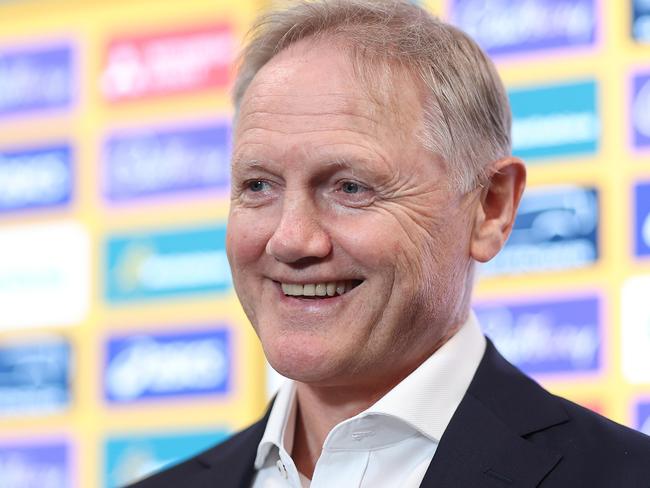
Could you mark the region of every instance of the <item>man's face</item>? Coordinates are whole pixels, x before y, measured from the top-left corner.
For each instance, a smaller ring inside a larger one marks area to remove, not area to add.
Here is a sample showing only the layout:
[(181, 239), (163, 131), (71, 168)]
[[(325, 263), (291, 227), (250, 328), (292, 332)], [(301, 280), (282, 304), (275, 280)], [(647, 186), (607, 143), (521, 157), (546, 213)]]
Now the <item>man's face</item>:
[(232, 198), (228, 229), (227, 248), (236, 290), (245, 311), (260, 338), (270, 364), (281, 373), (297, 380), (327, 386), (397, 381), (424, 360), (464, 320), (471, 281), (470, 241), (477, 200), (474, 193), (466, 197), (448, 189), (444, 163), (423, 149), (418, 138), (422, 130), (421, 96), (406, 75), (393, 79), (397, 107), (389, 106), (358, 85), (346, 53), (328, 43), (303, 41), (278, 54), (256, 76), (246, 92), (234, 132)]

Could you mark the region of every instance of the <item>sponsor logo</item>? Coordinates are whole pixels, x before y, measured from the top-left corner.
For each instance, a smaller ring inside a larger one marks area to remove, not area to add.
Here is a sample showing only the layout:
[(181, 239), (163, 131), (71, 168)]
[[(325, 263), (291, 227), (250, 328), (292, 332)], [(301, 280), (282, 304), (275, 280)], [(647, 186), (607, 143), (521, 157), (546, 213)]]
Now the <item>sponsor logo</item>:
[(598, 194), (596, 189), (562, 185), (558, 186), (534, 188), (527, 190), (521, 202), (511, 235), (502, 251), (493, 259), (480, 268), (482, 274), (486, 276), (505, 274), (561, 270), (588, 266), (598, 260)]
[(134, 482), (181, 460), (192, 456), (225, 439), (228, 435), (227, 431), (206, 429), (200, 433), (189, 433), (145, 435), (133, 435), (122, 437), (112, 437), (106, 441), (104, 450), (105, 460), (105, 480), (104, 487), (109, 488), (118, 488)]
[(210, 292), (228, 292), (231, 287), (230, 271), (225, 251), (225, 225), (219, 226), (128, 235), (109, 238), (106, 245), (107, 272), (105, 276), (105, 291), (108, 302), (114, 303), (143, 300)]
[(6, 49), (0, 50), (0, 117), (38, 110), (69, 108), (72, 103), (73, 97), (73, 56), (71, 47), (67, 45), (52, 46), (30, 49)]
[(0, 152), (0, 200), (0, 212), (27, 208), (52, 206), (64, 204), (70, 201), (72, 190), (72, 151), (69, 145), (62, 145), (35, 149), (16, 151), (4, 151)]
[(0, 486), (5, 487), (74, 488), (70, 466), (70, 455), (69, 448), (65, 443), (11, 444), (3, 442), (0, 445)]
[(571, 48), (592, 45), (595, 39), (596, 23), (595, 0), (453, 0), (451, 5), (452, 21), (471, 36), (491, 55), (496, 55), (531, 52), (554, 48)]
[(513, 153), (527, 160), (596, 154), (601, 130), (597, 102), (597, 86), (593, 80), (583, 82), (552, 85), (509, 90), (509, 94), (513, 115), (512, 135)]
[(637, 75), (633, 78), (633, 94), (631, 111), (633, 134), (633, 143), (636, 148), (650, 148), (650, 72)]
[(64, 410), (70, 404), (71, 362), (71, 356), (70, 345), (63, 341), (48, 341), (36, 343), (0, 346), (0, 413), (17, 415), (54, 413)]
[(102, 86), (105, 97), (111, 101), (138, 99), (175, 93), (188, 92), (212, 88), (226, 88), (230, 79), (230, 66), (234, 58), (237, 43), (231, 25), (216, 25), (186, 31), (163, 33), (153, 35), (115, 39), (109, 45), (102, 77)]
[(107, 363), (105, 369), (105, 396), (108, 401), (114, 403), (125, 403), (136, 402), (143, 399), (176, 396), (188, 396), (226, 393), (230, 388), (230, 376), (231, 354), (230, 334), (227, 328), (209, 331), (177, 334), (139, 335), (110, 339), (107, 345)]
[(650, 255), (650, 182), (636, 184), (634, 189), (635, 203), (635, 256), (646, 256)]
[(85, 317), (89, 306), (90, 274), (90, 250), (89, 237), (83, 227), (78, 223), (64, 221), (56, 223), (25, 225), (13, 227), (4, 227), (0, 229), (0, 300), (2, 310), (0, 314), (0, 330), (9, 328), (71, 325), (82, 321)]
[(636, 407), (636, 429), (646, 434), (646, 435), (650, 435), (650, 402), (639, 402)]
[(110, 201), (128, 200), (138, 197), (201, 189), (226, 189), (229, 183), (230, 141), (230, 126), (226, 121), (200, 127), (172, 130), (147, 130), (111, 136), (104, 145), (104, 193)]
[(646, 43), (650, 43), (650, 0), (632, 0), (632, 34), (634, 39), (639, 42)]
[(492, 339), (499, 350), (507, 359), (529, 374), (592, 372), (599, 368), (601, 323), (599, 311), (599, 301), (596, 296), (567, 300), (537, 301), (520, 304), (483, 304), (475, 307), (478, 318), (487, 335)]
[(648, 352), (650, 348), (650, 309), (647, 305), (648, 301), (648, 290), (650, 290), (650, 275), (629, 278), (624, 283), (622, 289), (622, 300), (621, 304), (622, 368), (624, 377), (631, 383), (650, 383), (650, 361), (648, 361)]

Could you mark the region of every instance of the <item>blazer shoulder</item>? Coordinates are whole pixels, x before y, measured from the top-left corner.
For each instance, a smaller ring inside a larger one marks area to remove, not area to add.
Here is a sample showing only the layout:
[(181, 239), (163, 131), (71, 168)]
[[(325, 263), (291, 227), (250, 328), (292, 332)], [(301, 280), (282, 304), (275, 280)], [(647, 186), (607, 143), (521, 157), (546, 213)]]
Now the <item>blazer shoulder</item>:
[(476, 398), (500, 420), (505, 428), (548, 452), (556, 453), (562, 458), (540, 486), (581, 486), (604, 487), (618, 486), (650, 488), (650, 437), (614, 422), (594, 412), (549, 392), (502, 357), (488, 339), (488, 345), (482, 362), (467, 393)]
[(567, 412), (571, 421), (566, 425), (575, 433), (570, 442), (566, 442), (570, 446), (574, 446), (583, 442), (582, 450), (590, 446), (595, 449), (607, 449), (610, 456), (618, 457), (623, 462), (636, 459), (643, 462), (650, 470), (650, 436), (615, 422), (599, 414), (574, 403), (562, 397), (554, 396), (555, 400), (560, 403)]
[(538, 445), (542, 445), (562, 453), (562, 458), (556, 469), (551, 473), (543, 486), (580, 486), (606, 487), (618, 486), (646, 488), (650, 487), (650, 437), (642, 433), (626, 427), (563, 398), (554, 396), (555, 400), (566, 410), (570, 420), (565, 423), (546, 430), (530, 434), (527, 438)]

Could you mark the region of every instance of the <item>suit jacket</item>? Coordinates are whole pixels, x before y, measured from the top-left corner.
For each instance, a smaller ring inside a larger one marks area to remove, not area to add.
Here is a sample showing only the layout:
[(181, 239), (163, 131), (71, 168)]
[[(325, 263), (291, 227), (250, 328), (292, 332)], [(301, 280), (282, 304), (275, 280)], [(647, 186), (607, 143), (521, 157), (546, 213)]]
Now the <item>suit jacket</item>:
[[(468, 389), (442, 437), (434, 457), (421, 484), (422, 488), (517, 488), (522, 487), (565, 488), (650, 488), (650, 437), (622, 426), (564, 399), (552, 395), (505, 360), (488, 339), (486, 352)], [(254, 473), (254, 459), (269, 416), (270, 409), (260, 421), (226, 441), (176, 466), (135, 484), (131, 488), (250, 488)]]

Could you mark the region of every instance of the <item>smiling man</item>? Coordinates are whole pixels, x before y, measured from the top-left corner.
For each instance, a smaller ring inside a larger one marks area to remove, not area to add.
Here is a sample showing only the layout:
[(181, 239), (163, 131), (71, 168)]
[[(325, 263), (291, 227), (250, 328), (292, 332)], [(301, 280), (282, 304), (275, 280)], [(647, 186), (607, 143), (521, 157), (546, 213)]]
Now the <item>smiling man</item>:
[(227, 246), (236, 292), (273, 368), (291, 379), (279, 392), (263, 420), (223, 444), (136, 486), (144, 487), (486, 487), (499, 486), (588, 487), (650, 486), (650, 443), (647, 438), (548, 393), (506, 362), (484, 337), (469, 307), (475, 263), (494, 258), (509, 235), (525, 182), (525, 164), (510, 155), (510, 113), (506, 94), (493, 66), (471, 38), (406, 1), (331, 0), (294, 4), (291, 8), (268, 13), (259, 21), (243, 57), (235, 90), (236, 115), (232, 163), (232, 195)]

